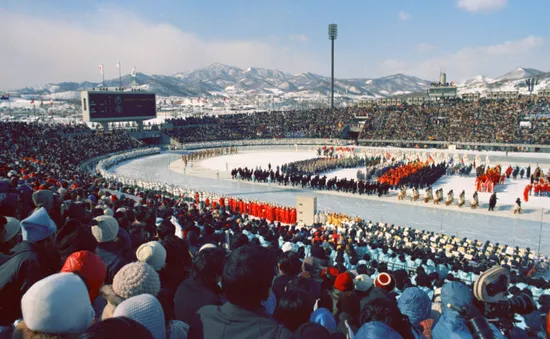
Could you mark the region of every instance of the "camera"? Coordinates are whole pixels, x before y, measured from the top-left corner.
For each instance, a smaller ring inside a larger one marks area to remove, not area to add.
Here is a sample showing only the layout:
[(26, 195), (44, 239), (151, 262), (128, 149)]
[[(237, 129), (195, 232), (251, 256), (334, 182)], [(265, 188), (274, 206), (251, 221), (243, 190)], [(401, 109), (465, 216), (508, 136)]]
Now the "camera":
[(500, 266), (496, 266), (484, 272), (474, 283), (473, 288), (473, 294), (477, 301), (475, 303), (478, 308), (487, 319), (494, 319), (495, 324), (505, 333), (509, 333), (514, 326), (515, 321), (515, 314), (523, 315), (531, 313), (537, 309), (536, 304), (531, 296), (523, 293), (519, 295), (508, 298), (508, 287), (510, 283), (510, 270)]

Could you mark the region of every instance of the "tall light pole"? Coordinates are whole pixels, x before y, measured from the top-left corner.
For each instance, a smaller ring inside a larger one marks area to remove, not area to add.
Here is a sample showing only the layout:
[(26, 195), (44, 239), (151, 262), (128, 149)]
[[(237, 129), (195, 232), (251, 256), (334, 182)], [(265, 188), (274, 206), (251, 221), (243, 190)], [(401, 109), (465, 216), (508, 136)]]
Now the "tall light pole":
[(334, 40), (336, 40), (338, 33), (338, 29), (337, 24), (329, 24), (328, 29), (329, 40), (331, 40), (331, 111), (335, 110), (334, 109)]

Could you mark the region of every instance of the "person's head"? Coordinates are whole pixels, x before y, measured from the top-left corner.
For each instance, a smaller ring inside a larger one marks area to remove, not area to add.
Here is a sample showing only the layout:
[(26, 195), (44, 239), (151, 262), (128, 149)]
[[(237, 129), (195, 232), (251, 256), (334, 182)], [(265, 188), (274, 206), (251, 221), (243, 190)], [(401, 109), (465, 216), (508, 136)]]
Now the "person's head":
[(100, 215), (95, 218), (93, 222), (95, 225), (92, 226), (91, 230), (98, 243), (103, 243), (115, 241), (119, 230), (119, 226), (117, 221), (114, 217), (106, 215)]
[(360, 300), (358, 296), (353, 292), (343, 292), (338, 298), (337, 307), (339, 312), (343, 312), (348, 314), (353, 318), (358, 320), (361, 311)]
[(247, 245), (239, 248), (231, 252), (225, 263), (222, 278), (222, 287), (229, 302), (243, 308), (254, 308), (260, 306), (261, 302), (268, 298), (271, 285), (274, 275), (275, 261), (268, 249), (259, 246)]
[(225, 249), (218, 247), (209, 247), (211, 248), (206, 248), (198, 252), (195, 256), (193, 260), (193, 273), (195, 278), (199, 278), (207, 282), (213, 283), (217, 283), (222, 275), (224, 267), (225, 253)]
[(21, 221), (22, 239), (29, 242), (40, 243), (41, 245), (48, 246), (52, 245), (55, 238), (55, 233), (57, 229), (56, 225), (47, 212), (45, 208), (40, 208), (28, 217)]
[(120, 338), (126, 337), (136, 339), (154, 339), (152, 334), (145, 326), (130, 318), (121, 316), (122, 317), (111, 318), (98, 322), (89, 327), (86, 331), (78, 336), (77, 339), (97, 339)]
[(306, 291), (293, 289), (287, 289), (279, 301), (274, 314), (275, 319), (293, 332), (301, 325), (309, 321), (310, 316), (313, 311), (313, 303), (311, 297)]
[(101, 287), (105, 279), (107, 272), (106, 266), (100, 257), (89, 251), (80, 251), (72, 254), (67, 258), (60, 272), (74, 273), (81, 277), (86, 285), (92, 303), (98, 295)]
[(405, 338), (413, 338), (410, 326), (401, 313), (395, 300), (388, 297), (384, 298), (376, 298), (370, 301), (366, 304), (363, 307), (360, 314), (360, 323), (362, 324), (374, 321), (382, 322), (401, 334)]
[(164, 312), (160, 303), (155, 297), (149, 294), (142, 294), (130, 298), (124, 301), (119, 305), (117, 307), (113, 315), (115, 317), (123, 316), (134, 320), (145, 326), (153, 336), (154, 339), (166, 339), (166, 332)]
[(432, 304), (430, 299), (426, 292), (421, 289), (417, 287), (410, 287), (405, 289), (398, 300), (398, 306), (402, 314), (406, 315), (409, 319), (411, 324), (416, 327), (419, 327), (421, 321), (428, 319), (431, 309)]
[(328, 330), (320, 324), (312, 322), (308, 322), (301, 325), (294, 333), (292, 339), (307, 339), (311, 338), (322, 339), (328, 339), (333, 338)]
[(385, 323), (378, 321), (372, 321), (367, 323), (366, 323), (360, 328), (355, 336), (356, 339), (369, 339), (373, 338), (396, 339), (403, 339), (403, 337), (396, 331)]
[(294, 276), (300, 273), (302, 264), (300, 260), (298, 255), (294, 253), (289, 251), (290, 252), (283, 252), (279, 258), (278, 265), (279, 271), (283, 274), (287, 275)]
[(164, 247), (157, 241), (151, 241), (140, 245), (136, 251), (136, 257), (139, 261), (147, 263), (157, 271), (160, 271), (164, 266), (166, 262), (166, 251)]
[(92, 307), (86, 286), (80, 277), (72, 273), (58, 273), (40, 280), (30, 287), (21, 300), (21, 307), (24, 323), (27, 329), (33, 332), (38, 333), (62, 335), (75, 335), (83, 332), (92, 324), (95, 314), (93, 307)]
[(0, 216), (0, 252), (7, 252), (21, 240), (21, 225), (20, 221), (12, 217), (8, 217)]
[(176, 229), (173, 223), (169, 220), (163, 220), (157, 228), (156, 233), (157, 239), (162, 240), (166, 237), (171, 235), (175, 235)]
[(56, 247), (60, 254), (63, 261), (74, 252), (85, 251), (95, 252), (98, 243), (91, 231), (89, 226), (83, 224), (77, 220), (69, 220), (61, 227), (56, 237)]
[(191, 256), (189, 252), (189, 247), (186, 241), (174, 235), (163, 238), (161, 243), (166, 251), (166, 266), (172, 266), (182, 268), (180, 269), (190, 270), (192, 265), (192, 260)]

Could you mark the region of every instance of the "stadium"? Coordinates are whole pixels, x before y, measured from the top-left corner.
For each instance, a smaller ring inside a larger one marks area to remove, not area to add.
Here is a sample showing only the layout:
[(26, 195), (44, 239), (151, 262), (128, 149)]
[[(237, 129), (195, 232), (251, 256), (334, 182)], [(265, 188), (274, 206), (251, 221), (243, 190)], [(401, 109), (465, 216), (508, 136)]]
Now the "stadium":
[[(156, 339), (239, 338), (550, 338), (550, 73), (520, 68), (494, 80), (449, 82), (444, 71), (435, 83), (415, 78), (404, 88), (405, 76), (384, 77), (383, 92), (392, 86), (392, 95), (365, 88), (376, 80), (334, 79), (334, 46), (339, 26), (328, 25), (332, 51), (331, 77), (285, 74), (274, 70), (240, 69), (219, 64), (173, 77), (149, 76), (135, 72), (123, 76), (118, 62), (119, 78), (106, 81), (100, 64), (101, 82), (57, 84), (48, 89), (28, 87), (1, 92), (0, 111), (0, 338), (152, 338)], [(258, 83), (276, 84), (279, 75), (285, 82), (266, 91)], [(224, 83), (224, 91), (211, 89), (212, 83)], [(326, 98), (313, 93), (328, 90)]]

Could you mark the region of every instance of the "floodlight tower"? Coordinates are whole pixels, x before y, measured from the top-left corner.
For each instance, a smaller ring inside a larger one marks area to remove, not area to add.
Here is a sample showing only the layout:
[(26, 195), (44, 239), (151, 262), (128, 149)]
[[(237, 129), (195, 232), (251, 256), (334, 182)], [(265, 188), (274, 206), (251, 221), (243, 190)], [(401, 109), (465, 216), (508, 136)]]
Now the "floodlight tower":
[(337, 24), (329, 24), (328, 28), (328, 32), (329, 40), (331, 40), (331, 112), (334, 108), (334, 41), (336, 40), (338, 33), (338, 29)]

